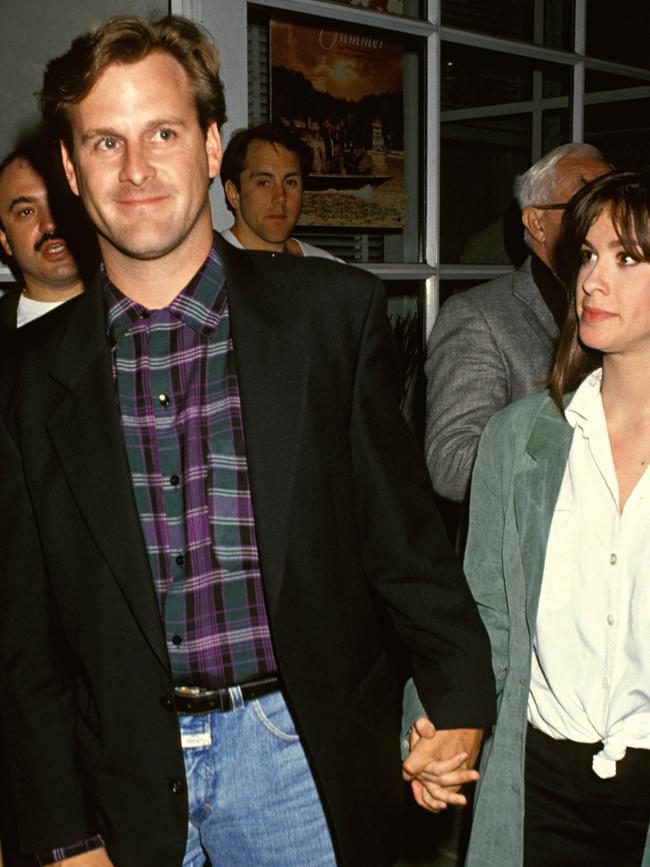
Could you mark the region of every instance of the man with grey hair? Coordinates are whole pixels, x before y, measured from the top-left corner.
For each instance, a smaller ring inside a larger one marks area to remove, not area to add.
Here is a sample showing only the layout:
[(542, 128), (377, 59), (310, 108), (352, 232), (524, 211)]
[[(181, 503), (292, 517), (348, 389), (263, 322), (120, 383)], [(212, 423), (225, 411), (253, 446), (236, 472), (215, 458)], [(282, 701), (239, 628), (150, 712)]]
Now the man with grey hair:
[(440, 310), (428, 342), (425, 370), (427, 377), (427, 410), (425, 442), (427, 465), (437, 494), (458, 504), (465, 499), (480, 435), (492, 414), (538, 388), (550, 370), (556, 344), (566, 311), (566, 293), (554, 274), (553, 257), (561, 229), (562, 212), (571, 197), (584, 185), (612, 168), (597, 149), (589, 144), (569, 143), (549, 152), (515, 180), (514, 191), (521, 210), (526, 240), (530, 253), (520, 268), (511, 273), (449, 298)]

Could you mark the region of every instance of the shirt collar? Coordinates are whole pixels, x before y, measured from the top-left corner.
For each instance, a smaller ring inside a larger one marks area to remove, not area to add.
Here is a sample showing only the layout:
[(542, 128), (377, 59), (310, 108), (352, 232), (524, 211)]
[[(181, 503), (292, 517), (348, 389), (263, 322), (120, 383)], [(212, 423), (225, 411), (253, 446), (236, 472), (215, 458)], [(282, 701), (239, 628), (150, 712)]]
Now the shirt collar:
[(602, 413), (601, 385), (602, 381), (602, 368), (598, 368), (590, 373), (578, 387), (565, 410), (565, 415), (568, 423), (574, 428), (580, 427), (584, 434), (588, 435), (589, 428)]
[[(173, 299), (166, 309), (170, 315), (178, 319), (204, 337), (210, 337), (219, 324), (226, 310), (225, 276), (223, 262), (213, 239), (213, 243), (207, 258), (185, 288)], [(144, 306), (127, 297), (109, 279), (102, 264), (100, 271), (100, 278), (108, 309), (107, 331), (115, 345), (129, 331), (134, 324), (149, 317), (150, 313)]]

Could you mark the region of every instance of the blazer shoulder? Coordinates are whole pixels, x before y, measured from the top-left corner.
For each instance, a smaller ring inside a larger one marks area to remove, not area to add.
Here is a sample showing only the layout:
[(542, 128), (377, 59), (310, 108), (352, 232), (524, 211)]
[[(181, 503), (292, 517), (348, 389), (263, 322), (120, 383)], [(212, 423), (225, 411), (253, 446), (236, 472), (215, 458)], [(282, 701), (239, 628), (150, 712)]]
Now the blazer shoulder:
[(516, 401), (498, 412), (491, 418), (486, 426), (484, 435), (484, 439), (517, 441), (526, 442), (539, 417), (545, 415), (559, 422), (563, 421), (562, 414), (546, 389), (526, 396)]
[(21, 293), (20, 288), (12, 288), (0, 298), (0, 330), (5, 331), (11, 331), (16, 329), (17, 317), (17, 311)]

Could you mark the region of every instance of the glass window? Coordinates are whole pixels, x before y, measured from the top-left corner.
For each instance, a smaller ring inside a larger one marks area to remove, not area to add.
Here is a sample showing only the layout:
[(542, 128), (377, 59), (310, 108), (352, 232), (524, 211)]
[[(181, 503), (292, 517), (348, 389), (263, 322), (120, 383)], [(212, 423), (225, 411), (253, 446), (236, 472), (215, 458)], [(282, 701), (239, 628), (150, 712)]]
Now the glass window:
[(502, 118), (490, 118), (465, 123), (443, 124), (441, 130), (441, 206), (440, 239), (441, 261), (445, 263), (481, 264), (498, 264), (511, 262), (513, 255), (511, 251), (520, 223), (512, 193), (514, 177), (529, 168), (531, 158), (531, 119), (528, 114)]
[[(559, 49), (571, 49), (573, 36), (573, 3), (562, 0), (547, 0), (541, 5), (534, 0), (442, 0), (442, 24), (458, 28), (501, 37), (528, 41)], [(537, 22), (535, 16), (536, 8), (543, 10)], [(540, 34), (540, 39), (535, 38), (536, 28)]]
[(650, 166), (650, 127), (647, 120), (650, 115), (650, 97), (636, 100), (624, 100), (608, 103), (588, 104), (585, 108), (585, 139), (600, 148), (609, 161), (622, 170), (638, 170)]
[(546, 98), (568, 96), (570, 88), (570, 69), (552, 64), (544, 64), (527, 58), (446, 42), (442, 46), (441, 71), (441, 100), (442, 110), (476, 107), (526, 101), (533, 98), (536, 81), (534, 73), (541, 74), (543, 83), (541, 95)]
[(424, 0), (333, 0), (340, 3), (372, 10), (413, 17), (422, 17), (425, 13), (424, 7), (425, 3)]
[(615, 5), (587, 0), (587, 19), (586, 42), (587, 55), (627, 65), (650, 69), (650, 44), (648, 38), (650, 31), (650, 4), (645, 0), (617, 0)]
[[(441, 259), (443, 263), (494, 264), (514, 261), (512, 247), (518, 244), (519, 218), (512, 220), (512, 192), (514, 177), (530, 167), (533, 151), (533, 119), (538, 113), (541, 127), (540, 145), (544, 152), (569, 139), (568, 95), (570, 88), (570, 69), (553, 64), (541, 64), (534, 60), (448, 43), (442, 49), (441, 178), (441, 207), (440, 240)], [(522, 106), (518, 113), (511, 112), (518, 102)]]
[(305, 186), (302, 214), (295, 233), (348, 261), (416, 262), (419, 258), (423, 220), (421, 169), (422, 131), (420, 125), (424, 41), (385, 30), (371, 29), (309, 16), (290, 15), (251, 6), (248, 27), (249, 87), (249, 124), (272, 120), (289, 126), (309, 145), (314, 159)]

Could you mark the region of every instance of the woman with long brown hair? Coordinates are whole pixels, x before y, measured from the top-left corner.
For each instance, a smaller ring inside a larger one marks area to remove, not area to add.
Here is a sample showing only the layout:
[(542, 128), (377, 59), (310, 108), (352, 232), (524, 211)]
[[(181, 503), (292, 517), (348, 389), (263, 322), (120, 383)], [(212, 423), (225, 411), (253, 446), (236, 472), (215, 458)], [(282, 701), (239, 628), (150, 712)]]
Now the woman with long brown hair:
[[(465, 571), (490, 636), (499, 700), (498, 721), (484, 748), (466, 867), (643, 867), (650, 865), (650, 846), (646, 842), (650, 810), (650, 473), (645, 471), (650, 459), (650, 175), (618, 172), (594, 180), (571, 202), (564, 219), (565, 282), (576, 290), (547, 392), (528, 397), (496, 415), (485, 430), (474, 471)], [(445, 777), (432, 770), (428, 782), (445, 784)]]

